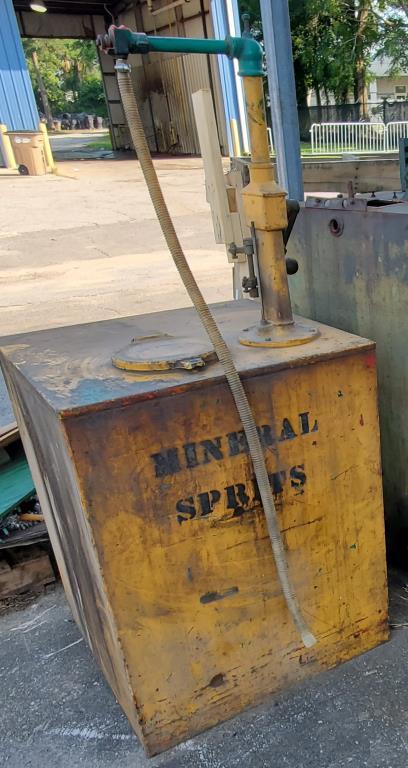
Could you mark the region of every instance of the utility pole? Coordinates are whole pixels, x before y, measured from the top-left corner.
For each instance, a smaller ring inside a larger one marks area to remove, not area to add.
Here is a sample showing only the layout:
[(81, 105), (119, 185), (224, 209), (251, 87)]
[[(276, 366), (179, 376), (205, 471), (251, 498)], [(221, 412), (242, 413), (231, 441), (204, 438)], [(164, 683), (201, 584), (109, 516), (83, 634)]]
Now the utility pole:
[(300, 147), (300, 140), (292, 49), (288, 0), (260, 0), (263, 31), (263, 38), (266, 56), (269, 92), (275, 150), (277, 157), (277, 173), (279, 184), (288, 191), (289, 199), (304, 200), (303, 180)]
[(45, 87), (42, 78), (39, 67), (37, 52), (33, 50), (32, 56), (32, 60), (34, 69), (43, 106), (44, 112), (46, 118), (47, 128), (52, 131), (53, 125), (53, 119)]

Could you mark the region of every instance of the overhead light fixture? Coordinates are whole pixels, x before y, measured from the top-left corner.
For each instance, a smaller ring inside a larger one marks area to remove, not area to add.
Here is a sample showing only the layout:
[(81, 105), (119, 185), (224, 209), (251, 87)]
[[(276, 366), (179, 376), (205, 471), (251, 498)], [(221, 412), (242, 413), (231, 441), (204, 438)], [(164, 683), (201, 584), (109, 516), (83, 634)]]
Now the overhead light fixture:
[(44, 13), (48, 10), (43, 0), (33, 0), (30, 2), (30, 6), (31, 10), (40, 13)]

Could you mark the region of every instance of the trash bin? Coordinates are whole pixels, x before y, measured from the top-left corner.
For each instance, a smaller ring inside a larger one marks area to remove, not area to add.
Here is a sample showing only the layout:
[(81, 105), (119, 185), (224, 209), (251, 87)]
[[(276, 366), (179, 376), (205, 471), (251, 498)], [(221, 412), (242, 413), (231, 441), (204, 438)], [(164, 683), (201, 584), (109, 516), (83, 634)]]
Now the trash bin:
[(6, 133), (10, 138), (15, 159), (20, 174), (27, 175), (44, 175), (47, 171), (46, 160), (44, 150), (44, 140), (42, 132), (26, 131), (10, 131)]

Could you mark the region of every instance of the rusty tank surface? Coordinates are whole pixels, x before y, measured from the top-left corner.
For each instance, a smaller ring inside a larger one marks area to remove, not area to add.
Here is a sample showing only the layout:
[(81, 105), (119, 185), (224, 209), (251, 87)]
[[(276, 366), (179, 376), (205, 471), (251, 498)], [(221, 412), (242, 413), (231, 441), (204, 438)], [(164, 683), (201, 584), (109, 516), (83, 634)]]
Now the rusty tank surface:
[(211, 307), (241, 376), (258, 425), (294, 588), (303, 612), (318, 642), (306, 650), (290, 620), (277, 575), (264, 515), (244, 433), (220, 364), (209, 360), (201, 369), (132, 373), (114, 367), (110, 358), (133, 338), (189, 333), (205, 342), (205, 335), (193, 308), (31, 333), (2, 339), (1, 363), (72, 611), (117, 698), (149, 754), (155, 754), (264, 700), (266, 696), (370, 649), (387, 638), (387, 603), (375, 353), (373, 342), (318, 324), (319, 336), (307, 344), (273, 349), (239, 345), (238, 330), (255, 324), (259, 313), (257, 303), (243, 300)]
[(408, 382), (408, 371), (406, 349), (406, 319), (408, 304), (407, 246), (408, 204), (404, 193), (382, 192), (334, 199), (322, 197), (309, 199), (299, 214), (288, 245), (288, 255), (298, 260), (300, 270), (290, 280), (291, 295), (295, 311), (342, 329), (374, 339), (377, 347), (381, 438), (385, 511), (387, 522), (390, 552), (406, 565), (408, 541), (408, 468), (407, 455), (408, 413), (404, 403)]

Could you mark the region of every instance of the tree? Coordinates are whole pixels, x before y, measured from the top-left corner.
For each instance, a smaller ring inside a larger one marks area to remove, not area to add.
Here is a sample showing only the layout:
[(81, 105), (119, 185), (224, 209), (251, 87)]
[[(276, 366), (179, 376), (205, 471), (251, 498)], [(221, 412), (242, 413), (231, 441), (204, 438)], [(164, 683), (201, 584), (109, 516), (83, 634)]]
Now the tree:
[(390, 60), (389, 74), (397, 74), (403, 71), (408, 71), (408, 0), (393, 0), (386, 4), (387, 8), (382, 17), (382, 23), (386, 29), (386, 33), (378, 46), (377, 56), (385, 56)]
[[(367, 90), (370, 74), (370, 66), (373, 56), (388, 55), (395, 71), (408, 68), (408, 0), (289, 0), (295, 75), (298, 102), (300, 106), (306, 104), (309, 89), (315, 90), (317, 104), (321, 104), (321, 93), (325, 94), (326, 100), (331, 93), (337, 103), (347, 103), (352, 92), (355, 101), (359, 103), (361, 116), (366, 118), (368, 109), (368, 97)], [(242, 8), (255, 15), (258, 27), (262, 30), (258, 0), (242, 0)]]
[(77, 96), (76, 104), (78, 108), (74, 111), (83, 112), (90, 114), (97, 114), (101, 116), (107, 116), (106, 102), (100, 76), (96, 73), (91, 73), (86, 77), (81, 80)]
[(66, 98), (65, 93), (62, 87), (61, 68), (61, 64), (65, 50), (64, 40), (49, 41), (30, 39), (23, 39), (23, 45), (28, 67), (31, 77), (38, 108), (42, 110), (43, 108), (32, 57), (33, 53), (37, 53), (38, 66), (44, 85), (50, 105), (51, 109), (54, 113), (64, 111), (66, 103)]
[(319, 93), (323, 91), (327, 96), (332, 93), (337, 103), (346, 103), (349, 99), (349, 93), (353, 92), (354, 100), (360, 104), (362, 117), (367, 117), (368, 99), (367, 89), (369, 68), (374, 47), (378, 44), (383, 33), (381, 18), (376, 12), (378, 3), (373, 0), (309, 0), (303, 4), (301, 16), (295, 12), (300, 0), (291, 0), (296, 55), (302, 60), (308, 83), (315, 91), (318, 105), (320, 97)]
[(373, 0), (344, 0), (343, 17), (339, 24), (339, 31), (346, 43), (345, 49), (350, 59), (353, 75), (353, 86), (354, 100), (360, 104), (360, 113), (363, 118), (368, 118), (368, 73), (374, 48), (379, 42), (383, 32), (380, 22), (380, 18), (375, 11)]
[(24, 39), (23, 43), (28, 67), (32, 80), (38, 108), (47, 114), (47, 108), (44, 99), (44, 94), (51, 110), (54, 115), (66, 112), (76, 112), (97, 113), (101, 116), (106, 116), (107, 112), (102, 81), (96, 48), (93, 42), (80, 40), (46, 40)]
[[(349, 46), (345, 45), (346, 39), (351, 36), (350, 30), (346, 30), (344, 23), (344, 5), (347, 0), (289, 0), (292, 38), (292, 45), (298, 106), (307, 105), (307, 95), (312, 88), (315, 92), (317, 103), (320, 104), (322, 92), (326, 94), (333, 93), (337, 101), (347, 101), (349, 89), (353, 82), (352, 69), (349, 53)], [(262, 37), (262, 26), (260, 18), (259, 0), (242, 0), (242, 8), (248, 11), (256, 21), (256, 26), (260, 27)]]
[(53, 127), (53, 121), (52, 114), (46, 90), (41, 74), (38, 62), (37, 52), (33, 50), (31, 58), (33, 67), (35, 73), (42, 104), (46, 118), (47, 123), (47, 127), (50, 131)]

